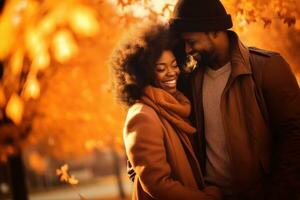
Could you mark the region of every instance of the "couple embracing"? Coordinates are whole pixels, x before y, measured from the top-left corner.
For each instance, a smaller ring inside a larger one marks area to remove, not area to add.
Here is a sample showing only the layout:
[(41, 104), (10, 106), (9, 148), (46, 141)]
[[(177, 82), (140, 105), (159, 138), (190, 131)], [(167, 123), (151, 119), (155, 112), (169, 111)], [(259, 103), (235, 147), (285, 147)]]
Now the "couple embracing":
[[(286, 61), (278, 53), (244, 46), (235, 32), (229, 30), (232, 26), (231, 18), (219, 0), (178, 0), (168, 26), (159, 24), (148, 27), (115, 50), (111, 60), (115, 80), (114, 85), (118, 96), (122, 102), (128, 106), (128, 112), (123, 131), (124, 141), (134, 183), (132, 198), (137, 200), (216, 200), (220, 199), (231, 200), (258, 200), (262, 199), (283, 200), (298, 200), (300, 191), (300, 90), (295, 77)], [(185, 69), (187, 55), (192, 56), (198, 63), (188, 73)]]

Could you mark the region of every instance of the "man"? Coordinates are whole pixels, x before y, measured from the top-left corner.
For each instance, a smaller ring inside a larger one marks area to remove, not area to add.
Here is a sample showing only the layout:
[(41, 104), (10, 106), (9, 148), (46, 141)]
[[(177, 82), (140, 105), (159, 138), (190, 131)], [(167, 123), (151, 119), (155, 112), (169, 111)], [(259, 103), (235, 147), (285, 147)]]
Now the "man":
[(202, 168), (206, 184), (219, 186), (223, 192), (225, 199), (279, 199), (286, 200), (299, 198), (300, 186), (300, 91), (296, 80), (287, 62), (277, 53), (254, 48), (245, 47), (239, 40), (237, 34), (229, 30), (232, 26), (231, 16), (227, 14), (223, 6), (219, 0), (179, 0), (175, 7), (170, 23), (172, 29), (179, 33), (184, 41), (186, 53), (192, 55), (197, 61), (197, 66), (189, 75), (190, 91), (185, 91), (193, 103), (194, 112), (192, 119), (198, 131), (196, 149)]

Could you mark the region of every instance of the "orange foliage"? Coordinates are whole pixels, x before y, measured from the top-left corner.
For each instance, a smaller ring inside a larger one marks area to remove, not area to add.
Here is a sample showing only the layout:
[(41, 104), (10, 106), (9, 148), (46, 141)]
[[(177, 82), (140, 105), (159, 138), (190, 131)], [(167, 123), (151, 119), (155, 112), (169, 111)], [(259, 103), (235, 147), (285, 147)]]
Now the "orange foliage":
[(74, 185), (78, 184), (79, 181), (72, 175), (69, 174), (68, 169), (69, 168), (67, 164), (65, 164), (58, 169), (56, 169), (56, 175), (59, 176), (61, 182), (62, 181), (66, 182), (72, 185)]
[(47, 165), (48, 165), (47, 161), (36, 152), (32, 152), (32, 154), (31, 152), (28, 159), (29, 167), (36, 172), (41, 175), (45, 174), (45, 173), (47, 169)]
[(250, 46), (255, 46), (261, 48), (279, 52), (285, 57), (296, 75), (299, 84), (300, 86), (300, 59), (297, 52), (300, 52), (300, 1), (292, 0), (256, 0), (252, 1), (246, 0), (223, 0), (223, 2), (228, 11), (233, 15), (234, 25), (234, 30), (238, 32), (243, 42)]
[[(112, 50), (122, 35), (133, 25), (140, 21), (155, 20), (168, 20), (176, 0), (157, 1), (153, 0), (96, 0), (92, 1), (84, 0), (46, 0), (42, 1), (28, 0), (12, 0), (7, 2), (0, 17), (0, 38), (6, 38), (0, 42), (0, 59), (4, 64), (4, 74), (0, 82), (0, 130), (9, 130), (7, 121), (13, 122), (12, 131), (7, 131), (0, 136), (0, 150), (3, 146), (9, 150), (0, 152), (2, 157), (14, 147), (14, 142), (23, 140), (27, 143), (38, 145), (41, 151), (62, 159), (72, 156), (84, 155), (96, 148), (108, 148), (115, 144), (122, 150), (122, 138), (121, 133), (124, 120), (124, 109), (116, 104), (110, 89), (109, 71), (107, 67), (107, 60)], [(300, 74), (300, 59), (297, 54), (300, 49), (300, 2), (295, 0), (223, 0), (224, 5), (233, 17), (235, 27), (245, 44), (281, 52), (288, 60), (296, 74)], [(24, 137), (23, 132), (30, 129), (23, 128), (25, 123), (32, 128), (29, 137)], [(5, 143), (11, 137), (13, 142)]]

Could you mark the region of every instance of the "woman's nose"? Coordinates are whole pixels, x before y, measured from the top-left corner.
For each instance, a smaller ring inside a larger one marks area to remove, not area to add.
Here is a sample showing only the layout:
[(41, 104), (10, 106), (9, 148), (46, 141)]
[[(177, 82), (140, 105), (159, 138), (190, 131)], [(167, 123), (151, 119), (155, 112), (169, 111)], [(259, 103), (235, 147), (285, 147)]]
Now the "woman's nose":
[(173, 67), (169, 68), (167, 74), (168, 76), (172, 76), (176, 75), (176, 70), (174, 69), (171, 68)]

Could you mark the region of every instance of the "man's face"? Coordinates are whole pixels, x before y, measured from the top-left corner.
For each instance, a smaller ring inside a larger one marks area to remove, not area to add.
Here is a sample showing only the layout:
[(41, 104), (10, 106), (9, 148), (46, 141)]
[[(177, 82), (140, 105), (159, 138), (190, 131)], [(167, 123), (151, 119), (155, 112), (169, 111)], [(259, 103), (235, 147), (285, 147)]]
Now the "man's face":
[(214, 62), (216, 58), (215, 46), (213, 42), (212, 36), (208, 33), (200, 32), (187, 32), (182, 34), (182, 37), (185, 43), (185, 49), (186, 53), (193, 56), (200, 66), (203, 65), (212, 65)]

